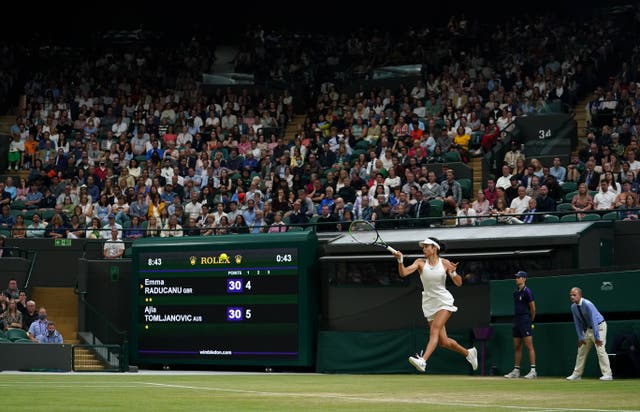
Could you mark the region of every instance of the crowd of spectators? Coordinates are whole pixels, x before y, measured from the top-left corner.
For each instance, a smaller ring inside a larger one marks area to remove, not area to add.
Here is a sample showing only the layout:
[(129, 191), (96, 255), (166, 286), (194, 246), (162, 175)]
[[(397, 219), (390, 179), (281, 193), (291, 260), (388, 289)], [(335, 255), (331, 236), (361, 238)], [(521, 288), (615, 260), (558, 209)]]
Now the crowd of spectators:
[[(452, 169), (443, 168), (441, 175), (429, 171), (429, 163), (465, 162), (491, 148), (516, 118), (573, 104), (594, 75), (595, 67), (611, 53), (615, 31), (595, 23), (601, 17), (560, 23), (550, 14), (541, 16), (514, 17), (492, 26), (454, 16), (443, 29), (412, 29), (399, 35), (381, 31), (306, 35), (257, 29), (250, 32), (235, 62), (243, 70), (265, 71), (273, 84), (303, 82), (310, 90), (302, 123), (294, 138), (285, 141), (282, 132), (294, 114), (293, 96), (286, 90), (264, 92), (262, 88), (219, 88), (211, 97), (204, 94), (198, 77), (214, 63), (213, 47), (194, 38), (179, 47), (122, 46), (98, 49), (89, 54), (76, 54), (54, 47), (39, 55), (42, 60), (25, 86), (26, 104), (11, 129), (9, 170), (30, 170), (18, 183), (7, 177), (2, 188), (0, 225), (12, 237), (60, 237), (114, 240), (153, 236), (195, 236), (284, 231), (291, 226), (319, 222), (318, 230), (346, 230), (351, 219), (397, 220), (388, 227), (408, 227), (405, 218), (423, 218), (432, 198), (441, 199), (445, 214), (469, 213), (472, 199), (465, 199)], [(390, 88), (369, 85), (352, 88), (343, 82), (358, 73), (366, 78), (377, 65), (419, 63), (423, 68), (421, 79)], [(105, 257), (121, 257), (119, 245), (105, 251)], [(485, 41), (473, 42), (480, 30), (489, 34)], [(509, 177), (518, 165), (508, 160)]]
[(0, 293), (0, 341), (4, 342), (7, 340), (21, 342), (50, 343), (55, 343), (59, 344), (63, 342), (63, 338), (56, 328), (55, 322), (48, 318), (46, 308), (42, 307), (37, 309), (35, 300), (29, 299), (25, 290), (19, 289), (17, 279), (9, 278), (7, 288)]

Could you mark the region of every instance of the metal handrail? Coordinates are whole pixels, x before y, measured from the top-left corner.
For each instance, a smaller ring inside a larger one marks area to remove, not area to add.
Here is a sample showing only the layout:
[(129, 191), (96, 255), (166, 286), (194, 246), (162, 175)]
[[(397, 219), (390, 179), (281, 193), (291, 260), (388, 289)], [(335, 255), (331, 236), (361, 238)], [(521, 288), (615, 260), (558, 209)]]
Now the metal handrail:
[[(123, 337), (122, 341), (125, 342), (127, 341), (127, 331), (119, 329), (109, 321), (109, 319), (90, 303), (86, 300), (85, 295), (89, 292), (79, 290), (79, 287), (76, 281), (76, 285), (74, 288), (74, 293), (79, 296), (81, 301), (91, 312), (97, 316), (106, 324), (109, 329), (117, 335)], [(95, 344), (95, 336), (92, 344)]]
[[(26, 291), (29, 287), (30, 280), (34, 269), (37, 256), (37, 252), (36, 251), (32, 251), (32, 255), (27, 276), (24, 283), (24, 288)], [(29, 253), (28, 251), (27, 254)]]
[[(125, 371), (126, 365), (128, 365), (128, 332), (125, 330), (120, 330), (101, 312), (86, 300), (87, 291), (80, 291), (78, 283), (77, 281), (73, 292), (80, 297), (80, 300), (90, 312), (96, 316), (111, 332), (120, 337), (120, 342), (114, 345), (120, 346), (120, 351), (122, 358), (120, 363), (121, 367), (121, 371)], [(95, 334), (92, 334), (92, 345), (96, 345), (96, 338)], [(99, 343), (103, 345), (104, 341)]]

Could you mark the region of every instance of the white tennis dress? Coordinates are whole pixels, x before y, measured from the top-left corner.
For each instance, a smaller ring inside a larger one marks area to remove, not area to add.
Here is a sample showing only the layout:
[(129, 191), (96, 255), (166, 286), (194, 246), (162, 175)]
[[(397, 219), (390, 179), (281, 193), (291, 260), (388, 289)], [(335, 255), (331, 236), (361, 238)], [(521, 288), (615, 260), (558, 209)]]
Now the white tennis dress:
[(422, 300), (422, 307), (424, 315), (428, 321), (432, 321), (436, 313), (441, 309), (445, 309), (451, 312), (456, 312), (457, 308), (454, 304), (454, 298), (446, 288), (445, 284), (447, 275), (441, 259), (440, 257), (435, 266), (431, 267), (426, 258), (420, 277), (423, 285)]

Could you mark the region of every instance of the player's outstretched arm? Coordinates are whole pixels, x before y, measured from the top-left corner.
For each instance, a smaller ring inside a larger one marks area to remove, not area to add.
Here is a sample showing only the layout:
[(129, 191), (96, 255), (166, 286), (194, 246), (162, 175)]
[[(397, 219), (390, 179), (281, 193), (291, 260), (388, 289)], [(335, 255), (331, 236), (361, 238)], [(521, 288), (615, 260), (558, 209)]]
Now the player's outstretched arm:
[(411, 265), (407, 266), (404, 265), (404, 257), (401, 251), (395, 251), (397, 252), (392, 254), (395, 256), (398, 262), (398, 266), (399, 272), (400, 277), (405, 277), (411, 274), (417, 270), (419, 271), (422, 270), (422, 266), (424, 263), (423, 259), (416, 259)]

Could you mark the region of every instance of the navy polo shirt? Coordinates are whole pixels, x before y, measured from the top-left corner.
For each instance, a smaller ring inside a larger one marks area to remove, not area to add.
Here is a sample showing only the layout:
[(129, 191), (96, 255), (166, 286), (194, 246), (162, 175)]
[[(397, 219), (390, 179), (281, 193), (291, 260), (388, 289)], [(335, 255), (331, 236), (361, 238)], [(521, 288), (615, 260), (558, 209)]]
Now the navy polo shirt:
[(532, 291), (526, 286), (520, 290), (516, 290), (513, 294), (514, 301), (515, 313), (516, 318), (521, 317), (530, 317), (529, 303), (535, 301)]

